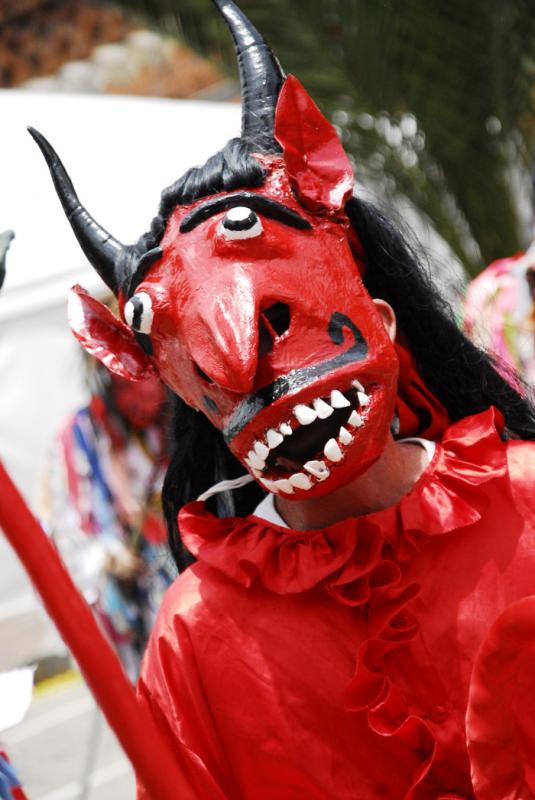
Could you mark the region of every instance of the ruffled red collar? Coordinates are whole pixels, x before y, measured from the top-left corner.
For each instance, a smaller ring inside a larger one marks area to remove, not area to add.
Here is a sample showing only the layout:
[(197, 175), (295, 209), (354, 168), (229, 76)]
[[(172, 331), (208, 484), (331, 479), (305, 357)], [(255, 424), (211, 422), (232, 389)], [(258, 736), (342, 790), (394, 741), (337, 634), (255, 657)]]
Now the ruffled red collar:
[(244, 586), (249, 586), (258, 578), (268, 590), (283, 594), (305, 591), (338, 572), (348, 561), (370, 567), (380, 559), (382, 546), (386, 541), (393, 547), (397, 561), (408, 559), (427, 537), (444, 534), (473, 524), (481, 518), (489, 502), (487, 493), (480, 490), (483, 484), (506, 475), (506, 451), (500, 436), (503, 425), (501, 415), (491, 407), (482, 413), (463, 419), (448, 428), (432, 460), (411, 491), (397, 505), (382, 511), (347, 519), (325, 528), (303, 532), (280, 526), (254, 516), (219, 519), (207, 511), (203, 503), (193, 501), (180, 511), (179, 524), (183, 542), (199, 561), (209, 564)]
[(493, 408), (455, 423), (447, 430), (431, 462), (411, 491), (395, 506), (380, 512), (346, 520), (321, 530), (302, 532), (281, 527), (256, 517), (218, 519), (206, 511), (202, 503), (191, 503), (182, 510), (179, 521), (184, 543), (201, 560), (246, 587), (259, 580), (270, 591), (282, 594), (299, 593), (320, 586), (335, 600), (359, 610), (367, 620), (368, 636), (357, 649), (354, 676), (344, 692), (348, 711), (365, 713), (369, 728), (381, 737), (392, 737), (417, 754), (412, 780), (403, 800), (429, 800), (438, 796), (455, 800), (456, 795), (428, 785), (427, 778), (438, 755), (436, 736), (426, 720), (412, 713), (402, 691), (388, 675), (392, 652), (419, 635), (419, 623), (410, 610), (410, 603), (420, 592), (419, 584), (408, 583), (403, 574), (403, 566), (428, 538), (471, 526), (481, 518), (490, 501), (484, 484), (507, 476), (505, 445), (500, 436), (504, 421)]

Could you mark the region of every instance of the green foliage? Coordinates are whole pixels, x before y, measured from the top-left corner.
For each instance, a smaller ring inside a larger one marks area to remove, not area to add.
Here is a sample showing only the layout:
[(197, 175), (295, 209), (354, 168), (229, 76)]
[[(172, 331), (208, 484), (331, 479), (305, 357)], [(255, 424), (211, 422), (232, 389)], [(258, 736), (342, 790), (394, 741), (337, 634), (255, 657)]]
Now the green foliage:
[[(273, 47), (287, 71), (297, 74), (325, 113), (338, 125), (347, 150), (354, 158), (358, 176), (372, 180), (385, 196), (402, 194), (425, 214), (472, 274), (495, 258), (514, 252), (527, 243), (519, 208), (519, 184), (526, 186), (535, 146), (535, 15), (532, 0), (348, 0), (240, 0), (240, 4)], [(229, 34), (208, 0), (126, 0), (122, 4), (142, 12), (170, 33), (178, 33), (199, 50), (224, 64), (228, 70), (236, 70)], [(524, 191), (524, 218), (528, 195)]]

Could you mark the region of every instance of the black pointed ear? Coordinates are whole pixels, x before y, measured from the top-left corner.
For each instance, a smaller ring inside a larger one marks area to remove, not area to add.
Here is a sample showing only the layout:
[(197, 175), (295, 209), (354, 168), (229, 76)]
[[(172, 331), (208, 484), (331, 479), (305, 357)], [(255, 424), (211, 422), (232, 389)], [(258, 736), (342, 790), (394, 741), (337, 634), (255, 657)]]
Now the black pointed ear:
[(139, 381), (157, 373), (153, 364), (137, 342), (134, 333), (125, 323), (115, 317), (106, 306), (94, 298), (80, 286), (76, 286), (69, 292), (68, 307), (69, 323), (75, 336), (87, 352), (99, 360), (112, 372), (128, 380)]
[(340, 211), (351, 196), (354, 182), (352, 166), (334, 127), (320, 111), (302, 85), (294, 76), (289, 75), (282, 88), (277, 104), (275, 122), (275, 136), (282, 148), (286, 168), (293, 186), (303, 206), (314, 212), (321, 211)]

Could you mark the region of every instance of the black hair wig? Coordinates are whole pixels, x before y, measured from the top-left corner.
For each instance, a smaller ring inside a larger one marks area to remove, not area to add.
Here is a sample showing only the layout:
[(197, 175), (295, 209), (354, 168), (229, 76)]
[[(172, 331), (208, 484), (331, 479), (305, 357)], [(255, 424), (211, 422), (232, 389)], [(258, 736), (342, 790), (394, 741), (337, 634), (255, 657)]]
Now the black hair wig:
[[(457, 326), (452, 309), (438, 291), (430, 276), (397, 228), (373, 205), (353, 197), (346, 206), (346, 211), (363, 247), (367, 265), (363, 281), (371, 296), (384, 299), (392, 306), (421, 375), (428, 387), (446, 408), (452, 422), (495, 405), (503, 414), (509, 435), (514, 438), (535, 440), (535, 409), (497, 371), (490, 356), (467, 339)], [(193, 561), (181, 542), (177, 521), (179, 509), (218, 481), (243, 475), (243, 467), (228, 450), (222, 435), (203, 414), (191, 409), (176, 395), (170, 435), (172, 456), (164, 484), (162, 496), (171, 550), (180, 571)], [(159, 244), (169, 217), (175, 207), (218, 192), (262, 185), (265, 171), (252, 154), (253, 148), (242, 140), (233, 139), (203, 167), (191, 169), (163, 193), (159, 213), (151, 225), (151, 230), (123, 255), (126, 275), (140, 254)], [(220, 516), (250, 514), (264, 493), (255, 482), (233, 493), (225, 492), (209, 501)]]

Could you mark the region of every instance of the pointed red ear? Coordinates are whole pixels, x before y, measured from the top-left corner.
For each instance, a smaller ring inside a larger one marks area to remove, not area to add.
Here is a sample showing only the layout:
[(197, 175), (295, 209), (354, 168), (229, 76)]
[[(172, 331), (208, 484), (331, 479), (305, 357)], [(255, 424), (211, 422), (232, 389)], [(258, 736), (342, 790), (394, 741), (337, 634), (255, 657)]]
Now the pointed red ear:
[(312, 211), (328, 210), (335, 211), (342, 209), (352, 193), (354, 179), (352, 167), (334, 127), (322, 114), (302, 85), (294, 76), (289, 74), (280, 92), (275, 115), (275, 137), (283, 149), (285, 164), (291, 181), (304, 207)]
[(134, 381), (142, 380), (156, 373), (152, 363), (137, 342), (133, 333), (127, 325), (115, 317), (110, 310), (78, 285), (70, 291), (68, 301), (68, 312), (69, 322), (75, 336), (87, 352), (99, 360), (112, 372), (124, 378)]

